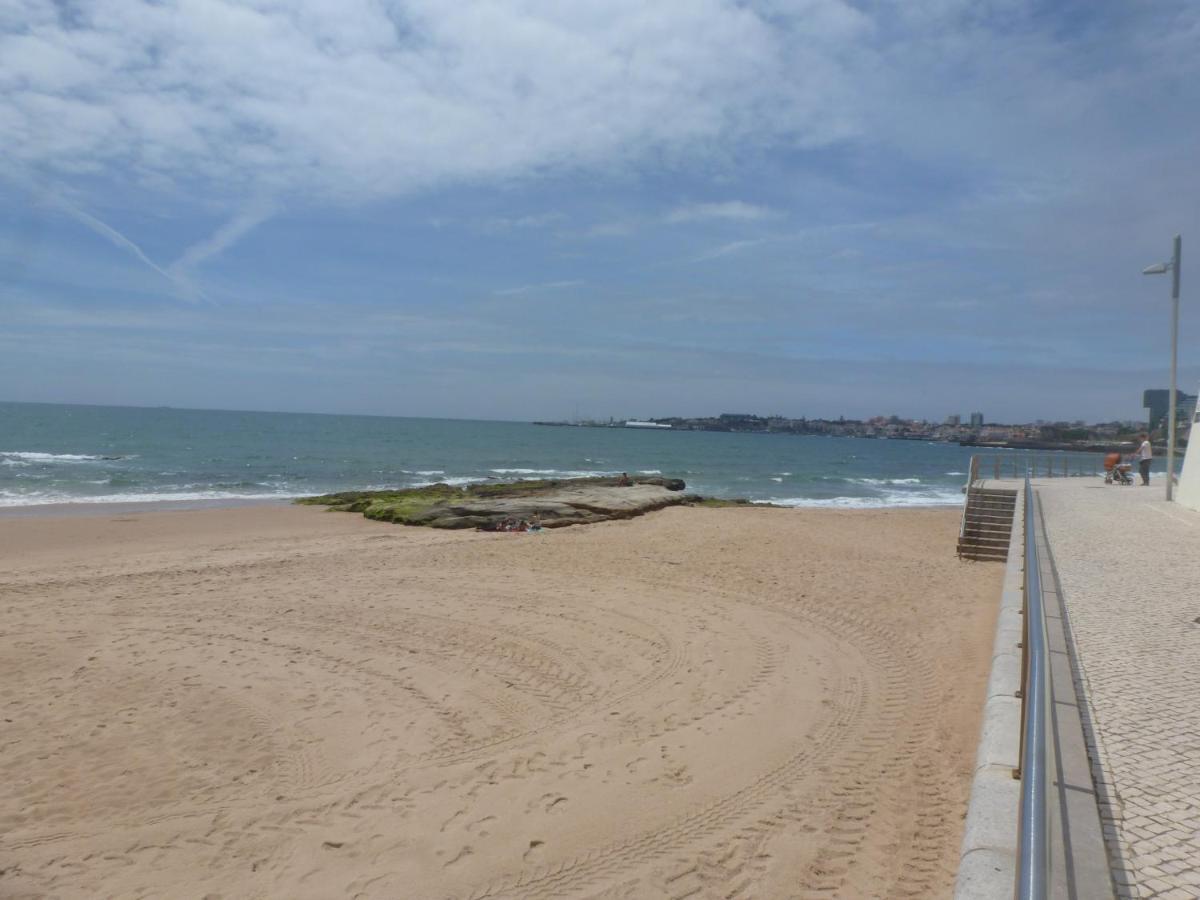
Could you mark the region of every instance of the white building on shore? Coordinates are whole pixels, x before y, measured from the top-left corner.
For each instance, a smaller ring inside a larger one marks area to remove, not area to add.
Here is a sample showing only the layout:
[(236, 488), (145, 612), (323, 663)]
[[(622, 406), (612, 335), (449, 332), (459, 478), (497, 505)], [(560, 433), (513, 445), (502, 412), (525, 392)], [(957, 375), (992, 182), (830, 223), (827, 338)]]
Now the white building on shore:
[(1194, 426), (1200, 421), (1200, 409), (1192, 412), (1192, 427), (1189, 436), (1188, 444), (1178, 485), (1174, 498), (1180, 505), (1200, 511), (1200, 448), (1200, 430)]

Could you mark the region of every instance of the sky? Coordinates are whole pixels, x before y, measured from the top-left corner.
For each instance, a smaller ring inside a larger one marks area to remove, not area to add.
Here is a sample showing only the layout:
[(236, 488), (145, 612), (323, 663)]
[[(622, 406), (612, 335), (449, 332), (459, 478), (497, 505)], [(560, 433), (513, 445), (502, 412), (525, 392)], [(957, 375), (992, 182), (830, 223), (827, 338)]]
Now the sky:
[(1173, 234), (1185, 238), (1178, 385), (1191, 393), (1200, 381), (1200, 316), (1187, 262), (1200, 248), (1200, 5), (1188, 0), (912, 0), (904, 3), (833, 0), (613, 0), (449, 2), (442, 0), (104, 0), (0, 0), (0, 400), (527, 420), (751, 413), (809, 417), (890, 414), (935, 420), (979, 410), (991, 421), (1142, 419), (1141, 390), (1169, 383), (1170, 278), (1140, 272), (1170, 256)]

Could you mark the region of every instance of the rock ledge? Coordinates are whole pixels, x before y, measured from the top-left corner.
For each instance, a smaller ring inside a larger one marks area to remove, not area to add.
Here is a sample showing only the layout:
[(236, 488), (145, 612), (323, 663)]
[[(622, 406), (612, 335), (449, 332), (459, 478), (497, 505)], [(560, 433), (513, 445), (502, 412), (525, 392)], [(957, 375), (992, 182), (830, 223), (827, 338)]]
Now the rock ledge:
[(700, 498), (683, 493), (686, 484), (681, 479), (639, 478), (624, 486), (614, 478), (592, 478), (474, 484), (459, 488), (441, 482), (424, 487), (391, 491), (344, 492), (302, 499), (299, 503), (328, 506), (332, 510), (359, 512), (369, 518), (403, 524), (452, 529), (477, 528), (493, 530), (507, 520), (535, 522), (547, 528), (634, 517), (663, 507), (696, 502)]

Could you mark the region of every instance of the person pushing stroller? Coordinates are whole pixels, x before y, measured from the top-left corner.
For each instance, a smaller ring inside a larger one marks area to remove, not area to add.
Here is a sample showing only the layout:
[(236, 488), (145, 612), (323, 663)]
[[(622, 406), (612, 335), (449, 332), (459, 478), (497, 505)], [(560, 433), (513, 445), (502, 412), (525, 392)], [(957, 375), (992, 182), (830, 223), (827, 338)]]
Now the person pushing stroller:
[(1142, 486), (1150, 486), (1150, 472), (1152, 464), (1153, 452), (1148, 433), (1143, 433), (1139, 435), (1141, 443), (1139, 447), (1131, 456), (1131, 461), (1137, 459)]

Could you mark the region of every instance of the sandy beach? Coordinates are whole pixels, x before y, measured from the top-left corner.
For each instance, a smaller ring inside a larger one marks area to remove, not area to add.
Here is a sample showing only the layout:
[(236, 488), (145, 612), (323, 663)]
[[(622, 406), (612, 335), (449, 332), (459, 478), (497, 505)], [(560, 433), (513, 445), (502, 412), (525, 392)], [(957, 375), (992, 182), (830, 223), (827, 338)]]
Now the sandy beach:
[(945, 897), (951, 892), (978, 731), (1002, 567), (955, 559), (958, 510), (671, 509), (636, 519), (527, 535), (435, 531), (395, 526), (313, 508), (247, 508), (0, 519), (0, 897), (421, 898)]

